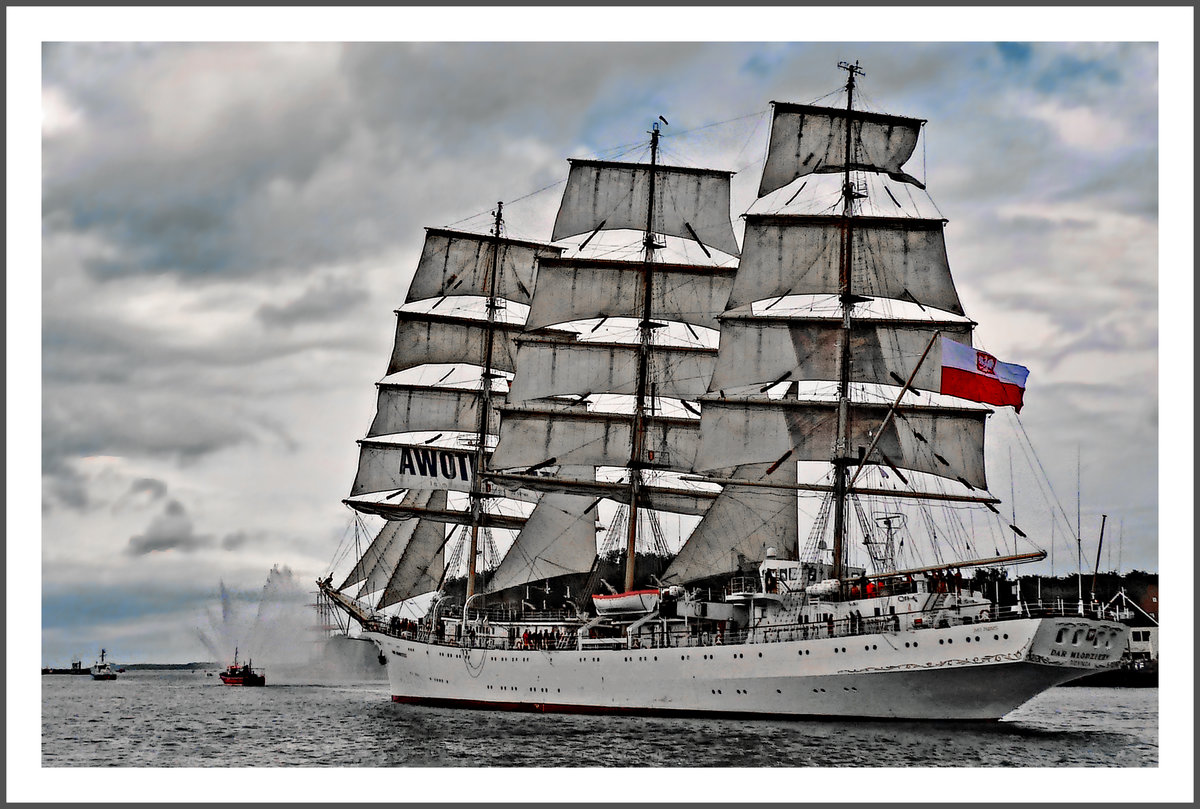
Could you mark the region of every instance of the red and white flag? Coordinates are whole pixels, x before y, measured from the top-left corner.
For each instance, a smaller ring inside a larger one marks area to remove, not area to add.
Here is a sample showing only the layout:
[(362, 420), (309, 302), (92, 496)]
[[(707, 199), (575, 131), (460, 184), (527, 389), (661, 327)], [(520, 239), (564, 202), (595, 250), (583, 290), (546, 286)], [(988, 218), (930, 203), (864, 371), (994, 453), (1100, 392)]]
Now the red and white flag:
[(993, 355), (942, 337), (942, 354), (941, 393), (997, 406), (1013, 406), (1018, 413), (1023, 405), (1023, 395), (1029, 370), (1022, 366), (1000, 362)]

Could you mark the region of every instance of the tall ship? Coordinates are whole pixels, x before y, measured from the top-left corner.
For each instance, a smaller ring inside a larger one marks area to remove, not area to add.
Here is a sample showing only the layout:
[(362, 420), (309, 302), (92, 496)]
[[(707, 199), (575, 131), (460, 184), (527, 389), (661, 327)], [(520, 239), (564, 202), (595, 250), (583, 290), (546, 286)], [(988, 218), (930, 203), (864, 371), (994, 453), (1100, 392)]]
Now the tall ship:
[(660, 157), (661, 123), (652, 124), (645, 161), (572, 160), (549, 243), (509, 238), (500, 204), (486, 234), (431, 228), (397, 322), (395, 343), (347, 503), (359, 517), (350, 574), (318, 580), (321, 597), (350, 616), (379, 651), (396, 702), (527, 711), (996, 720), (1048, 688), (1119, 664), (1128, 629), (1105, 615), (1024, 605), (1000, 610), (992, 570), (1044, 558), (987, 489), (983, 431), (994, 406), (1020, 409), (1027, 371), (978, 349), (949, 270), (942, 219), (919, 214), (923, 184), (905, 171), (925, 121), (855, 108), (859, 64), (839, 63), (848, 73), (843, 106), (772, 102), (768, 151), (740, 246), (729, 214), (733, 172), (669, 164)]

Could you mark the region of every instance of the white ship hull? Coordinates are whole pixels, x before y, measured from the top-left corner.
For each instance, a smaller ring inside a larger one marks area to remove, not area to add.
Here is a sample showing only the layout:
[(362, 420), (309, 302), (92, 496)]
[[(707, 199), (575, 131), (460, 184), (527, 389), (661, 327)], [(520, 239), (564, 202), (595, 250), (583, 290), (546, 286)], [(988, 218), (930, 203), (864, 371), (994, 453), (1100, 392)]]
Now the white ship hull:
[[(428, 643), (367, 632), (386, 658), (392, 698), (397, 702), (507, 710), (586, 713), (731, 714), (782, 717), (844, 717), (937, 720), (997, 720), (1047, 688), (1117, 664), (1124, 646), (1123, 625), (1071, 617), (1012, 620), (946, 628), (778, 642), (630, 649), (537, 650), (472, 648)], [(1076, 629), (1106, 629), (1109, 644), (1071, 643)]]

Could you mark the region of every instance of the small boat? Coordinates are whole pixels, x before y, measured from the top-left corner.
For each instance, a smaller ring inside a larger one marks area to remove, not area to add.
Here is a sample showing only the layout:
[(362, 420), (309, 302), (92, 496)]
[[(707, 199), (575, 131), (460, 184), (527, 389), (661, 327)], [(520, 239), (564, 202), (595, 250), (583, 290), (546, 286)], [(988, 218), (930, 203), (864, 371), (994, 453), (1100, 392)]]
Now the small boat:
[(239, 665), (237, 661), (237, 650), (235, 649), (234, 662), (226, 669), (219, 674), (220, 678), (225, 685), (248, 686), (265, 686), (265, 676), (252, 670), (252, 661)]
[(655, 610), (658, 606), (660, 598), (660, 593), (658, 589), (648, 589), (607, 595), (593, 595), (592, 600), (597, 613), (602, 615), (624, 613), (632, 613), (647, 614)]
[(91, 675), (94, 680), (113, 680), (117, 679), (117, 675), (106, 661), (106, 650), (102, 648), (99, 661), (91, 667)]

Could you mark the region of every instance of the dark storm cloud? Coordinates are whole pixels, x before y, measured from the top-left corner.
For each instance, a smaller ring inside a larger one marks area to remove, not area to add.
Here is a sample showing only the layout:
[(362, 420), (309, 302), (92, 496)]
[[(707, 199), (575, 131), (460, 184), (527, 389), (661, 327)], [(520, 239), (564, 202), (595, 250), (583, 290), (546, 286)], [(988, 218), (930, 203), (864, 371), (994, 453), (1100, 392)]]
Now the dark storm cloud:
[[(472, 164), (496, 164), (506, 140), (570, 142), (587, 130), (591, 141), (608, 147), (619, 134), (598, 125), (619, 109), (621, 130), (628, 116), (643, 108), (650, 119), (671, 108), (658, 90), (631, 97), (628, 86), (649, 87), (686, 78), (707, 47), (695, 44), (646, 43), (525, 45), (501, 44), (246, 46), (233, 44), (154, 49), (131, 56), (127, 46), (92, 46), (81, 60), (87, 64), (111, 62), (101, 70), (113, 78), (97, 83), (61, 66), (71, 58), (56, 48), (48, 57), (47, 84), (84, 113), (85, 125), (46, 140), (43, 217), (48, 233), (70, 231), (94, 234), (116, 249), (113, 255), (89, 256), (85, 265), (96, 280), (167, 273), (196, 280), (304, 270), (328, 263), (371, 254), (397, 241), (397, 220), (430, 213), (430, 203), (472, 175), (488, 201), (496, 194)], [(751, 49), (734, 47), (727, 52), (737, 62)]]
[(126, 553), (133, 556), (140, 556), (155, 552), (177, 550), (187, 552), (211, 546), (213, 542), (213, 537), (195, 534), (192, 521), (182, 504), (175, 500), (170, 500), (161, 514), (154, 517), (143, 533), (130, 538)]
[(167, 496), (168, 486), (166, 482), (153, 478), (138, 478), (131, 482), (128, 489), (114, 501), (111, 508), (115, 512), (131, 505), (147, 505), (155, 503)]
[(167, 486), (163, 481), (151, 478), (141, 478), (134, 481), (131, 485), (128, 494), (131, 495), (136, 495), (144, 493), (149, 494), (152, 499), (157, 499), (165, 496), (167, 490)]
[(80, 385), (47, 390), (43, 402), (43, 462), (53, 470), (62, 458), (95, 455), (125, 455), (178, 458), (185, 461), (256, 439), (256, 432), (237, 411), (236, 405), (215, 401), (190, 401), (169, 391), (124, 391), (107, 386), (99, 388)]
[(187, 275), (241, 274), (278, 265), (292, 254), (312, 263), (328, 260), (340, 251), (321, 248), (331, 235), (321, 221), (312, 220), (289, 241), (282, 231), (265, 240), (259, 228), (269, 206), (290, 207), (351, 136), (337, 74), (317, 68), (310, 73), (299, 56), (304, 48), (276, 50), (231, 44), (140, 50), (122, 44), (87, 48), (86, 62), (100, 64), (112, 80), (98, 83), (78, 71), (57, 69), (66, 58), (60, 49), (53, 50), (47, 85), (61, 91), (88, 116), (86, 130), (47, 140), (43, 217), (49, 228), (96, 232), (121, 249), (119, 257), (90, 260), (91, 272), (101, 278), (169, 272)]
[(265, 538), (263, 535), (242, 531), (238, 531), (227, 534), (220, 540), (220, 546), (222, 550), (230, 551), (240, 549), (250, 544), (261, 544)]
[(44, 486), (43, 511), (51, 511), (57, 504), (82, 512), (90, 507), (91, 501), (88, 494), (87, 481), (78, 471), (63, 463), (63, 456), (53, 453), (48, 462), (44, 458), (43, 465)]

